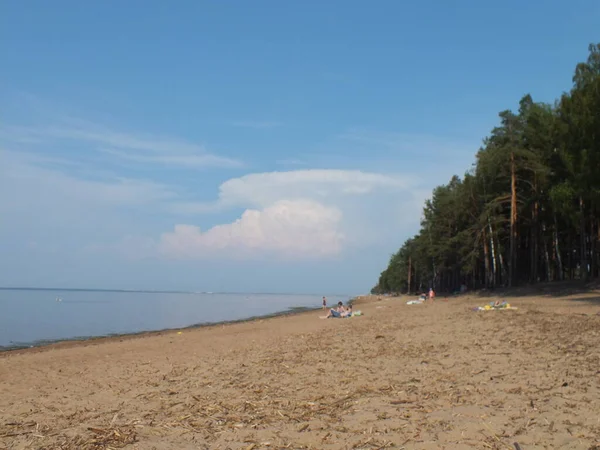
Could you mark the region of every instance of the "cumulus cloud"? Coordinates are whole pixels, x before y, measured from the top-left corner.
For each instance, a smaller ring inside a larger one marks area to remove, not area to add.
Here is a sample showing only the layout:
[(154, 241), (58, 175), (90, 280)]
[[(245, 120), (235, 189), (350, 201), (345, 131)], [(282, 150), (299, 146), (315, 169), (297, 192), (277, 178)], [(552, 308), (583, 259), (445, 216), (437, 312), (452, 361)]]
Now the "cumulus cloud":
[(230, 224), (218, 225), (204, 232), (198, 227), (191, 225), (176, 225), (173, 232), (164, 233), (161, 237), (159, 245), (161, 253), (173, 258), (200, 258), (214, 255), (217, 252), (236, 257), (245, 257), (259, 253), (275, 254), (284, 257), (325, 257), (335, 255), (340, 252), (344, 236), (338, 228), (343, 215), (338, 209), (325, 206), (315, 201), (303, 200), (281, 200), (261, 210), (251, 209), (246, 210), (239, 219)]
[(403, 177), (395, 177), (377, 173), (370, 173), (357, 170), (338, 170), (315, 169), (311, 170), (301, 170), (250, 174), (229, 180), (221, 185), (219, 196), (221, 201), (227, 204), (241, 204), (265, 205), (277, 200), (283, 195), (289, 198), (327, 198), (333, 195), (339, 196), (361, 194), (365, 194), (381, 188), (402, 188), (408, 186), (408, 180)]
[[(235, 207), (247, 208), (240, 218), (232, 223), (216, 226), (204, 232), (194, 225), (177, 225), (173, 232), (166, 233), (160, 238), (161, 253), (174, 257), (199, 258), (221, 253), (247, 255), (254, 253), (269, 252), (287, 257), (320, 257), (337, 254), (343, 250), (343, 246), (367, 245), (381, 238), (380, 232), (398, 229), (397, 218), (405, 216), (407, 222), (418, 224), (420, 206), (415, 206), (412, 180), (404, 176), (396, 176), (352, 170), (332, 170), (314, 169), (250, 174), (226, 181), (220, 185), (218, 201), (210, 203), (180, 202), (173, 209), (179, 213), (197, 214)], [(377, 218), (382, 212), (384, 208), (388, 220), (381, 221)], [(373, 227), (373, 220), (378, 220), (379, 226)]]
[(360, 195), (365, 195), (379, 191), (397, 192), (409, 188), (413, 182), (412, 178), (407, 176), (396, 176), (352, 170), (318, 169), (301, 170), (254, 173), (228, 180), (220, 185), (218, 200), (212, 203), (201, 203), (187, 202), (174, 204), (173, 209), (180, 213), (196, 213), (235, 206), (250, 207), (264, 207), (280, 200), (309, 199), (324, 202), (336, 202)]

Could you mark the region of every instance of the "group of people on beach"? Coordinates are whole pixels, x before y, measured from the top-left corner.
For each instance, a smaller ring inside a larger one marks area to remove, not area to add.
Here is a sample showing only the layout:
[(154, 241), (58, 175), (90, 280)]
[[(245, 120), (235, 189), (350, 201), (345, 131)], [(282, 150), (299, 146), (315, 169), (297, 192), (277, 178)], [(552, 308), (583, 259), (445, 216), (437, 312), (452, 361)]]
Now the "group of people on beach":
[[(339, 301), (336, 307), (330, 309), (327, 316), (322, 316), (323, 319), (328, 318), (338, 318), (351, 317), (353, 313), (352, 305), (344, 306), (343, 302)], [(323, 297), (323, 310), (327, 309), (327, 302), (326, 297)]]
[(417, 303), (423, 303), (428, 301), (433, 302), (435, 298), (436, 294), (432, 287), (430, 288), (428, 292), (422, 292), (420, 295), (418, 300), (412, 302)]

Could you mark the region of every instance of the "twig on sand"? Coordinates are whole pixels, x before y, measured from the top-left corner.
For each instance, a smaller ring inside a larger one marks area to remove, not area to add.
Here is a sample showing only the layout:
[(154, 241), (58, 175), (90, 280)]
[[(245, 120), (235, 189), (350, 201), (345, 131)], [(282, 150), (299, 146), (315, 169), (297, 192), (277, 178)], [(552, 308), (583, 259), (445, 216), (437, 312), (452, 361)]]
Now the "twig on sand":
[(0, 438), (10, 437), (14, 437), (16, 436), (32, 434), (34, 432), (30, 431), (25, 431), (21, 432), (16, 432), (0, 435)]
[(356, 393), (353, 393), (335, 401), (332, 403), (323, 406), (317, 409), (316, 411), (322, 411), (329, 408), (335, 407), (351, 399), (357, 395)]

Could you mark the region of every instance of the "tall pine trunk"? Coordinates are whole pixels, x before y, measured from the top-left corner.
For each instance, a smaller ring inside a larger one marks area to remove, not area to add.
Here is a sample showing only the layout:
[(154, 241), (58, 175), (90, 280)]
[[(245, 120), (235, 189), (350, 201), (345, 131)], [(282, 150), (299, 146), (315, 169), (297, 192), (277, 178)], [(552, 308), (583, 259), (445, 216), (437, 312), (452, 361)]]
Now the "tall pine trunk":
[(485, 228), (483, 231), (483, 240), (482, 238), (483, 244), (484, 259), (485, 271), (485, 287), (489, 289), (492, 285), (491, 279), (490, 262), (489, 251), (487, 239), (485, 233)]
[(545, 271), (545, 281), (553, 281), (552, 266), (550, 260), (550, 253), (548, 247), (548, 239), (549, 241), (548, 233), (548, 229), (544, 220), (541, 221), (542, 238), (543, 248), (543, 252)]
[[(596, 253), (598, 259), (598, 257), (600, 252), (598, 252), (598, 246), (600, 242), (600, 220), (596, 220), (597, 233), (596, 234), (596, 243), (595, 241), (596, 249)], [(596, 276), (600, 276), (600, 264), (597, 260), (597, 271)]]
[(567, 257), (568, 255), (568, 266), (569, 280), (573, 280), (574, 279), (573, 258), (573, 251), (574, 253), (576, 246), (575, 248), (574, 240), (575, 242), (575, 237), (571, 235), (569, 235), (568, 245), (567, 249), (568, 249)]
[(515, 281), (516, 263), (516, 251), (517, 229), (517, 208), (516, 185), (516, 168), (514, 151), (511, 151), (510, 158), (511, 182), (511, 201), (510, 224), (510, 245), (509, 278), (509, 286), (513, 286)]
[(491, 251), (492, 269), (492, 273), (493, 277), (492, 280), (492, 285), (495, 285), (497, 281), (497, 277), (496, 256), (496, 252), (494, 242), (494, 234), (493, 230), (489, 216), (488, 217), (489, 236), (490, 242)]
[(581, 279), (587, 281), (588, 277), (588, 270), (587, 249), (586, 240), (585, 213), (585, 206), (584, 201), (582, 196), (580, 196), (579, 199), (580, 225), (580, 275)]
[(546, 281), (552, 281), (551, 270), (550, 260), (548, 248), (547, 238), (545, 237), (543, 241), (544, 258), (545, 262), (546, 274)]
[(596, 278), (597, 268), (596, 254), (597, 248), (597, 243), (596, 238), (598, 234), (594, 233), (596, 222), (594, 215), (595, 211), (592, 203), (590, 210), (589, 222), (590, 222), (589, 234), (590, 240), (590, 275), (592, 278)]
[(539, 205), (536, 199), (534, 203), (532, 213), (532, 223), (530, 237), (531, 235), (530, 250), (530, 282), (535, 283), (538, 281), (538, 240), (539, 236), (538, 223), (538, 215)]
[(556, 214), (556, 212), (553, 213), (554, 223), (554, 228), (553, 232), (554, 242), (554, 248), (555, 250), (558, 269), (558, 278), (561, 282), (564, 277), (564, 271), (562, 261), (561, 253), (559, 244), (558, 231), (558, 224)]
[(408, 265), (407, 284), (407, 292), (410, 296), (411, 290), (411, 286), (412, 270), (412, 266), (411, 268), (412, 262), (410, 254), (408, 260)]

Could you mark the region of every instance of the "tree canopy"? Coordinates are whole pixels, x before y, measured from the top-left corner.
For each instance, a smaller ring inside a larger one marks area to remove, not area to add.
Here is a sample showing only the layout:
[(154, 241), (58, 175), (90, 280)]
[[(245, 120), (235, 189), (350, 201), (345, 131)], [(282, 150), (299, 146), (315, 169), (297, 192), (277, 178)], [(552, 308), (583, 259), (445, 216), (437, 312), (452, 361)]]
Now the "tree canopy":
[(423, 291), (431, 287), (440, 291), (457, 291), (462, 285), (472, 288), (488, 288), (567, 279), (588, 279), (600, 275), (600, 44), (591, 44), (587, 61), (576, 65), (572, 88), (552, 104), (535, 102), (529, 94), (520, 99), (518, 112), (507, 110), (499, 113), (499, 123), (484, 140), (472, 168), (461, 177), (453, 176), (447, 184), (435, 188), (430, 199), (425, 202), (420, 230), (395, 253), (373, 289), (374, 293)]

